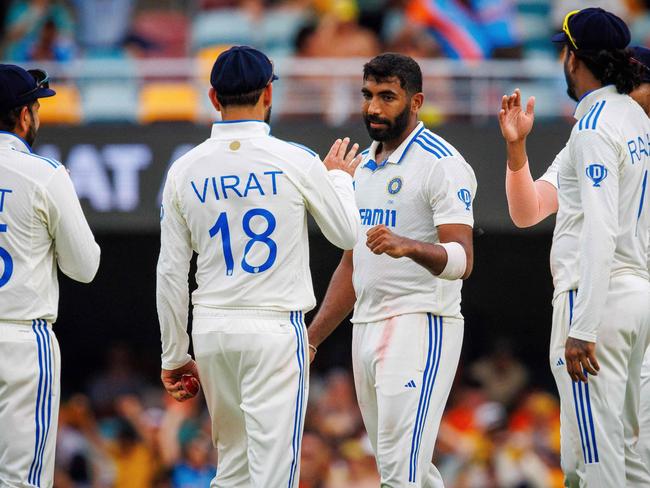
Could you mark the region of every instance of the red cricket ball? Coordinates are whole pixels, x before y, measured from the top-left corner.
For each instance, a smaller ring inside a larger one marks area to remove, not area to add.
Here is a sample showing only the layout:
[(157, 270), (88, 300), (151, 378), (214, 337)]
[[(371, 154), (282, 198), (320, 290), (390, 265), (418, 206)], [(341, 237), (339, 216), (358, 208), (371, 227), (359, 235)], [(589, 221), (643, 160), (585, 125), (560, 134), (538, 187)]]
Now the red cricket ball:
[(200, 388), (200, 384), (197, 378), (190, 374), (183, 374), (181, 377), (181, 383), (184, 390), (192, 396), (194, 396), (199, 393)]

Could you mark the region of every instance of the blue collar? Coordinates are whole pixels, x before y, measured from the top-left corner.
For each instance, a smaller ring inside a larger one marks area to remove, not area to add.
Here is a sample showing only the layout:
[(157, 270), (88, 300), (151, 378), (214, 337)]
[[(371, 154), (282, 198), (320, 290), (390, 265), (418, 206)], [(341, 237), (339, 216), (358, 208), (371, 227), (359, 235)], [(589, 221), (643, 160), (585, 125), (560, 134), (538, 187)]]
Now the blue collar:
[(376, 158), (376, 151), (380, 143), (377, 141), (373, 141), (368, 152), (368, 159), (362, 167), (370, 169), (373, 172), (389, 163), (392, 164), (401, 164), (402, 161), (416, 137), (424, 130), (424, 124), (420, 121), (413, 131), (409, 135), (395, 150), (391, 155), (382, 162), (378, 164), (375, 160)]

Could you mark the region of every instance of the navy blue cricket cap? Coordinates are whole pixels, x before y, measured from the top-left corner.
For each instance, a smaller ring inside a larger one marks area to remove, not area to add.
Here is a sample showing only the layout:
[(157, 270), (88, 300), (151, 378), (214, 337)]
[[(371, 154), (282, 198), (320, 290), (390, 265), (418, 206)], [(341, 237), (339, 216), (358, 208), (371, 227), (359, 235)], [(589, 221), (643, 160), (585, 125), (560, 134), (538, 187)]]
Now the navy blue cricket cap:
[(650, 49), (643, 47), (638, 46), (632, 48), (633, 54), (633, 58), (641, 64), (645, 68), (642, 74), (642, 83), (650, 83)]
[(273, 64), (265, 54), (258, 50), (248, 46), (234, 46), (219, 55), (213, 66), (210, 77), (210, 83), (217, 93), (225, 95), (234, 95), (248, 93), (265, 87), (270, 83), (278, 78), (273, 71)]
[(577, 50), (608, 50), (625, 49), (631, 41), (631, 35), (628, 27), (622, 19), (612, 13), (599, 8), (587, 8), (570, 12), (566, 16), (563, 23), (562, 32), (552, 36), (552, 42), (565, 43)]
[(53, 96), (57, 93), (49, 87), (49, 80), (46, 72), (42, 70), (26, 70), (16, 65), (6, 64), (0, 64), (0, 110), (7, 110), (27, 104), (39, 98), (44, 98)]

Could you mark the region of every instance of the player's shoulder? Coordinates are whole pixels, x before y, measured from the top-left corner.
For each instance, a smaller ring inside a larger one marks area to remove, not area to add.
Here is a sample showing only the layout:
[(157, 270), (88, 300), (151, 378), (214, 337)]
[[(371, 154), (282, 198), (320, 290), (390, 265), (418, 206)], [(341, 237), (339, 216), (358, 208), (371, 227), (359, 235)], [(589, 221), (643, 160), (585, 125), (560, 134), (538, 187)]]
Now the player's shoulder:
[(180, 174), (189, 169), (194, 163), (198, 161), (209, 152), (209, 143), (210, 139), (207, 140), (190, 149), (171, 163), (168, 169), (168, 177)]
[(66, 171), (61, 163), (55, 159), (39, 155), (33, 152), (24, 152), (14, 149), (8, 149), (4, 156), (12, 160), (11, 168), (36, 184), (45, 185), (49, 182), (58, 171)]
[(460, 170), (464, 172), (470, 172), (473, 176), (473, 171), (471, 167), (457, 149), (449, 142), (439, 135), (427, 129), (423, 129), (413, 140), (413, 144), (418, 152), (417, 159), (433, 169), (436, 167)]
[(623, 124), (630, 118), (638, 118), (642, 120), (646, 118), (646, 115), (638, 104), (628, 95), (613, 93), (592, 103), (583, 115), (578, 120), (573, 129), (573, 133), (579, 137), (589, 134), (598, 133), (605, 135), (618, 132)]
[(433, 162), (449, 158), (455, 158), (460, 156), (460, 154), (453, 145), (437, 134), (428, 129), (424, 128), (412, 139), (412, 144), (419, 152), (418, 159)]
[(292, 141), (286, 140), (271, 136), (269, 136), (269, 148), (274, 150), (285, 156), (290, 160), (305, 160), (310, 161), (320, 157), (318, 153), (305, 145)]

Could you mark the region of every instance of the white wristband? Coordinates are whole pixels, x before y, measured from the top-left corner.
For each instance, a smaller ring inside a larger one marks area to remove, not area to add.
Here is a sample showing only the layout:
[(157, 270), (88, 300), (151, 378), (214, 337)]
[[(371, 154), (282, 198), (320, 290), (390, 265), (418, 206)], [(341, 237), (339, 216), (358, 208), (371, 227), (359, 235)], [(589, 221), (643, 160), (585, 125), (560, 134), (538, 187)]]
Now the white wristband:
[(438, 276), (438, 278), (449, 280), (456, 280), (461, 278), (465, 274), (467, 262), (467, 259), (465, 251), (461, 244), (457, 242), (450, 242), (446, 243), (436, 243), (446, 249), (447, 257), (447, 263), (444, 269)]

